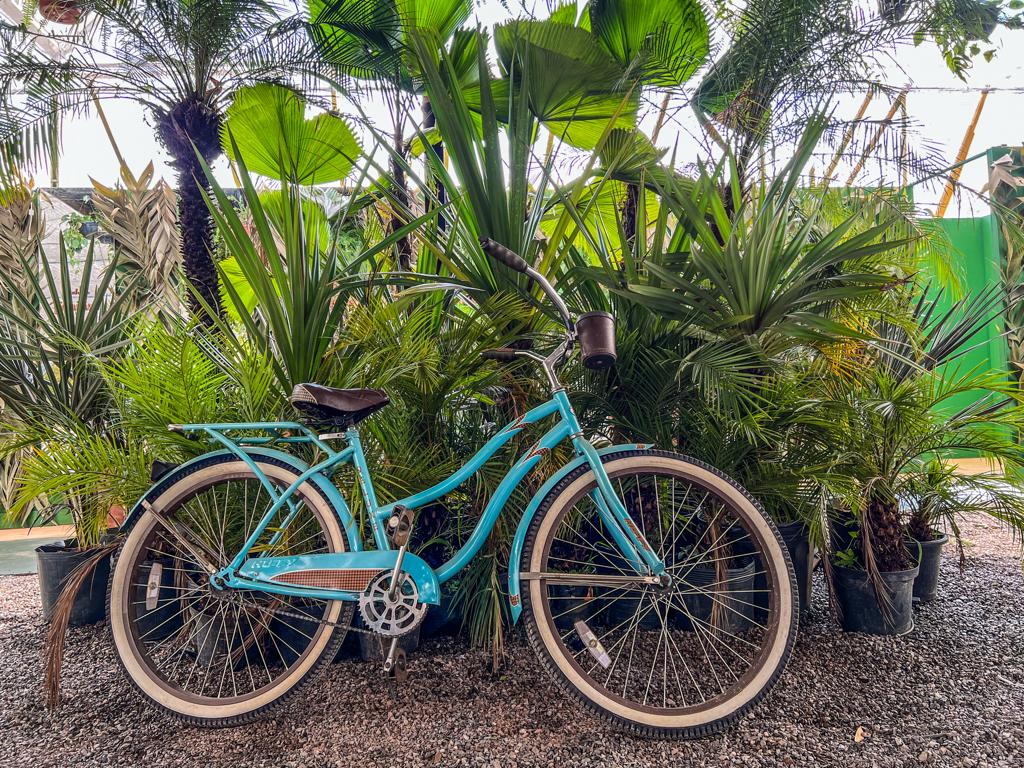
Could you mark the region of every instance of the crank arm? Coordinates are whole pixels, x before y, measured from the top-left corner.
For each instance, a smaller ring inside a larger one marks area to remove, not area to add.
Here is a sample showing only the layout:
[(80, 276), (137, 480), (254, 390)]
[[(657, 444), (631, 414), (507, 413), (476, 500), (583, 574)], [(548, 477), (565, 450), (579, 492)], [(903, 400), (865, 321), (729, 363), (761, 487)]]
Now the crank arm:
[(653, 575), (622, 576), (549, 572), (524, 572), (519, 576), (523, 580), (544, 580), (550, 583), (560, 585), (575, 585), (615, 587), (633, 585), (657, 585), (661, 583), (660, 577)]
[(142, 505), (145, 510), (155, 516), (163, 525), (168, 532), (172, 534), (179, 544), (195, 558), (198, 563), (212, 576), (220, 569), (211, 562), (211, 558), (216, 559), (216, 555), (210, 551), (205, 545), (192, 543), (184, 534), (179, 524), (168, 519), (147, 501), (143, 500)]

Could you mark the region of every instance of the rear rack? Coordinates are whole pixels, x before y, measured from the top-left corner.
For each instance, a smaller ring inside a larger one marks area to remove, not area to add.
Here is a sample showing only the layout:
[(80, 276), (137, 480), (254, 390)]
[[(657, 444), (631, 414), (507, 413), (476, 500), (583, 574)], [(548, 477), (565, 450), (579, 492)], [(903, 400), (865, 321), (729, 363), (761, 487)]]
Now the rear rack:
[[(221, 423), (169, 424), (167, 430), (189, 436), (199, 437), (203, 433), (210, 442), (223, 443), (228, 442), (241, 446), (267, 446), (277, 444), (313, 444), (331, 452), (322, 440), (345, 436), (341, 434), (320, 435), (306, 425), (296, 422), (255, 422), (253, 423)], [(270, 434), (256, 435), (241, 435), (234, 438), (227, 433), (261, 432)]]

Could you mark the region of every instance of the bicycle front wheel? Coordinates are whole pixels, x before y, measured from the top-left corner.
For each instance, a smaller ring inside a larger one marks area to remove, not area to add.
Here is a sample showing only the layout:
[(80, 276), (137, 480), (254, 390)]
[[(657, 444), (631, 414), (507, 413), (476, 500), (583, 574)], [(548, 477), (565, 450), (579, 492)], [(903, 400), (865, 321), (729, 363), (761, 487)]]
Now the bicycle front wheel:
[[(108, 594), (111, 633), (120, 663), (137, 689), (153, 703), (180, 719), (206, 727), (242, 724), (276, 709), (333, 658), (352, 620), (352, 604), (308, 598), (287, 597), (251, 590), (213, 589), (205, 563), (218, 569), (227, 566), (274, 502), (246, 462), (234, 456), (217, 453), (169, 476), (149, 499), (153, 510), (145, 512), (132, 527), (116, 556)], [(305, 482), (275, 515), (250, 551), (251, 556), (305, 555), (345, 551), (345, 540), (335, 509), (313, 483)], [(271, 456), (254, 457), (263, 475), (281, 492), (299, 477), (298, 471)]]
[(598, 484), (588, 465), (578, 468), (548, 493), (531, 524), (526, 541), (523, 597), (528, 638), (557, 683), (623, 730), (650, 737), (691, 738), (717, 732), (741, 716), (765, 696), (782, 671), (795, 641), (798, 611), (793, 568), (778, 532), (756, 502), (736, 483), (700, 461), (661, 451), (636, 451), (605, 458), (605, 467), (635, 526), (666, 565), (668, 578), (658, 585), (643, 581), (626, 561), (603, 522), (593, 499)]

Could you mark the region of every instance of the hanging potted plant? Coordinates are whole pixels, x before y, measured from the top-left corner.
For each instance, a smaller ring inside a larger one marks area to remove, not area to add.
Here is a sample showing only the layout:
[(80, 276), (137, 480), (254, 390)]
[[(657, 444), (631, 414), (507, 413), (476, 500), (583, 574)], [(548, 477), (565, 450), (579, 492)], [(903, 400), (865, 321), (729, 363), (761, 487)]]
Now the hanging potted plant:
[(45, 19), (59, 24), (72, 25), (77, 24), (82, 15), (81, 3), (77, 0), (38, 0), (38, 11)]
[[(903, 321), (878, 327), (875, 343), (863, 355), (858, 374), (833, 401), (825, 404), (832, 458), (819, 479), (835, 498), (834, 515), (844, 548), (833, 550), (830, 571), (845, 630), (898, 635), (913, 628), (912, 598), (925, 547), (936, 541), (936, 519), (971, 510), (984, 511), (1024, 533), (1024, 497), (1006, 490), (1024, 467), (1024, 451), (1014, 438), (1024, 419), (1019, 392), (1001, 372), (962, 370), (957, 364), (976, 333), (991, 321), (996, 305), (990, 293), (957, 301), (945, 313), (937, 314), (937, 299), (919, 298)], [(964, 451), (1001, 461), (1002, 470), (957, 479), (958, 492), (952, 494), (951, 471), (937, 470), (935, 462)], [(907, 539), (914, 534), (927, 538), (921, 545)]]

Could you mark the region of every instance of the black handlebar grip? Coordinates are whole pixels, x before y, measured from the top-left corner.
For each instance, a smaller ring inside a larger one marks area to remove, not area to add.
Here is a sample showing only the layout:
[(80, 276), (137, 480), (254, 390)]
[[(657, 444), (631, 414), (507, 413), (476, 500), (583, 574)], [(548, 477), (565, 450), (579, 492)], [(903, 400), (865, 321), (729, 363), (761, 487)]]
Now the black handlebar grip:
[(489, 256), (501, 262), (512, 269), (519, 272), (524, 272), (528, 269), (528, 264), (522, 257), (506, 247), (489, 238), (480, 238), (480, 244), (484, 252)]
[(505, 362), (511, 362), (515, 360), (517, 356), (517, 350), (508, 348), (485, 349), (481, 354), (482, 359), (497, 360)]

